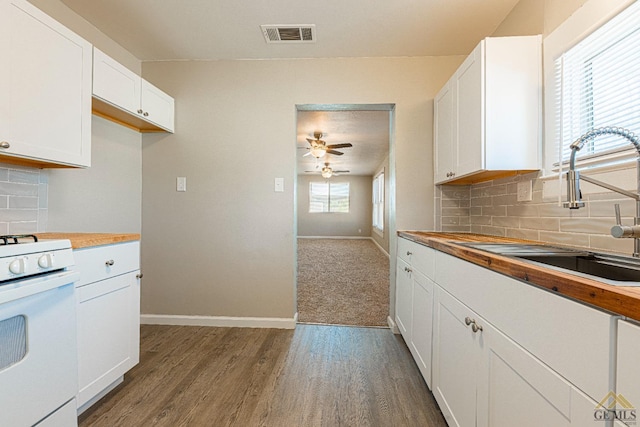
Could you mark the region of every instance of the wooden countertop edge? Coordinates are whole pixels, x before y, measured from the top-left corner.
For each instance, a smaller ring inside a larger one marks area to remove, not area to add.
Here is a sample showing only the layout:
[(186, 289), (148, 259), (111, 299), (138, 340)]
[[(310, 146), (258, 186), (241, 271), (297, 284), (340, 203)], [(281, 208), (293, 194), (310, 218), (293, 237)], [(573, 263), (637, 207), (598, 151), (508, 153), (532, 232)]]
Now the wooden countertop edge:
[(399, 231), (397, 235), (478, 265), (545, 289), (558, 294), (635, 320), (640, 321), (640, 290), (635, 287), (630, 287), (609, 285), (605, 283), (534, 265), (508, 257), (479, 250), (457, 244), (467, 242), (480, 242), (542, 244), (540, 242), (464, 233), (448, 233), (409, 231)]
[(36, 233), (36, 236), (40, 239), (66, 239), (70, 240), (73, 249), (78, 249), (126, 242), (140, 240), (140, 234), (132, 233), (76, 233), (54, 232), (50, 232), (46, 233)]

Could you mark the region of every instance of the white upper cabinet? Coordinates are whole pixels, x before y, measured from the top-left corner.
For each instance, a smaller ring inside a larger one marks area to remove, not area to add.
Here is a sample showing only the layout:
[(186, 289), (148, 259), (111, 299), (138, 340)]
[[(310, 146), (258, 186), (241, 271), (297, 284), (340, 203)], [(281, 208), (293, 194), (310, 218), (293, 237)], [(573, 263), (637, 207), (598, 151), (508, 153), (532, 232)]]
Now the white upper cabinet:
[(516, 37), (488, 38), (482, 41), (466, 59), (436, 97), (434, 101), (434, 133), (435, 183), (453, 182), (463, 184), (482, 181), (512, 174), (518, 171), (532, 171), (540, 168), (541, 132), (541, 36), (524, 36)]
[(89, 167), (91, 162), (91, 89), (92, 47), (89, 43), (26, 1), (20, 0), (0, 0), (0, 55), (2, 59), (0, 70), (0, 161), (44, 167), (69, 166)]
[(104, 117), (144, 132), (156, 132), (161, 131), (174, 132), (174, 99), (96, 48), (94, 48), (93, 91), (94, 100), (93, 105), (94, 113)]

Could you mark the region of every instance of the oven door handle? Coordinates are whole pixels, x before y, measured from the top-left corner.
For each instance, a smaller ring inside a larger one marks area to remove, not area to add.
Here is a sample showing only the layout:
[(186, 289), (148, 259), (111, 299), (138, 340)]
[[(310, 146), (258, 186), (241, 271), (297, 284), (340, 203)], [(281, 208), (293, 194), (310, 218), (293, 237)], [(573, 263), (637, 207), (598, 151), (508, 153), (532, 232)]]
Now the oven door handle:
[(60, 271), (34, 277), (18, 280), (4, 285), (0, 284), (0, 304), (7, 303), (19, 299), (74, 283), (79, 279), (80, 273), (76, 271)]

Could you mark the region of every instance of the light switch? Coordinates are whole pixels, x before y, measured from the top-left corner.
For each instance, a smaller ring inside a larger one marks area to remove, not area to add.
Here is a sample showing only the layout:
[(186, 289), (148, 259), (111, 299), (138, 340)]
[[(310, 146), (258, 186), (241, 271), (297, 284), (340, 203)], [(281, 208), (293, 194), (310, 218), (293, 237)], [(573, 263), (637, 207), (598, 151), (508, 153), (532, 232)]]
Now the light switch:
[(176, 187), (176, 191), (181, 192), (186, 192), (186, 177), (177, 177)]
[(284, 192), (284, 178), (275, 178), (274, 185), (274, 191), (277, 192)]

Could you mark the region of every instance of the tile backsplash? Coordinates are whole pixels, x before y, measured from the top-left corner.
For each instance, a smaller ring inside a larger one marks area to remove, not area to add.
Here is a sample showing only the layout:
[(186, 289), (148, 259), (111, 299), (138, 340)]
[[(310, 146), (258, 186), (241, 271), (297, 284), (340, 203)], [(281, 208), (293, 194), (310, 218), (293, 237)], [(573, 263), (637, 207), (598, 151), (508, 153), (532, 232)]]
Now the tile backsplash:
[[(620, 204), (623, 224), (632, 224), (635, 211), (635, 202), (630, 198), (605, 190), (601, 193), (590, 194), (583, 198), (587, 207), (576, 210), (570, 210), (559, 206), (557, 197), (543, 198), (543, 185), (559, 185), (556, 180), (542, 181), (537, 172), (475, 184), (462, 186), (445, 185), (436, 186), (435, 215), (436, 231), (468, 232), (527, 239), (557, 244), (629, 254), (633, 253), (633, 239), (617, 239), (610, 236), (610, 228), (615, 224), (614, 204)], [(531, 180), (533, 189), (531, 201), (517, 201), (517, 182)]]
[(0, 234), (15, 234), (32, 233), (46, 230), (48, 214), (48, 174), (46, 170), (16, 166), (0, 164)]

